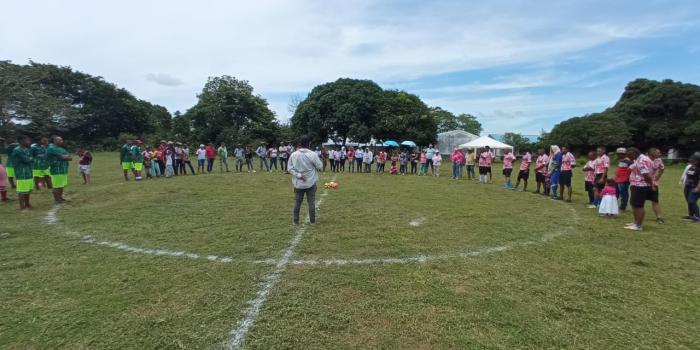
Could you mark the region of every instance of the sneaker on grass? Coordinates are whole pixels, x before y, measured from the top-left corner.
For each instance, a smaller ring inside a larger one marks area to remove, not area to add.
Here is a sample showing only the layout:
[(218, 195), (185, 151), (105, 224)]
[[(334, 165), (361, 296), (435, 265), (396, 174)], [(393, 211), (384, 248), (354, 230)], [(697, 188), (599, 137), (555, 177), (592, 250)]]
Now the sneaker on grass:
[(637, 225), (633, 223), (624, 226), (624, 229), (636, 231), (642, 231), (642, 227), (639, 225)]

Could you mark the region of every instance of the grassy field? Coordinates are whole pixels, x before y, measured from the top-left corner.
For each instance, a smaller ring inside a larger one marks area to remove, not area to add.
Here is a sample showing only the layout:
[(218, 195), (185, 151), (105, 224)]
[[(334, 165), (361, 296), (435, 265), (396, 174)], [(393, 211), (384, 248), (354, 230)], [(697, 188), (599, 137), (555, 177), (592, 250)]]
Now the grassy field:
[[(338, 174), (339, 190), (327, 190), (319, 209), (319, 225), (296, 227), (290, 223), (292, 194), (289, 176), (279, 173), (223, 173), (124, 183), (114, 154), (97, 154), (93, 168), (93, 185), (82, 186), (73, 165), (67, 196), (71, 202), (56, 209), (46, 191), (33, 194), (34, 212), (16, 213), (16, 200), (0, 206), (0, 349), (219, 349), (244, 320), (251, 322), (242, 334), (243, 349), (443, 349), (699, 349), (700, 341), (700, 227), (678, 219), (687, 213), (678, 181), (680, 167), (669, 167), (661, 187), (661, 202), (668, 223), (659, 225), (649, 220), (641, 234), (621, 229), (630, 219), (629, 212), (616, 219), (599, 218), (594, 210), (586, 209), (581, 172), (575, 172), (574, 204), (548, 200), (537, 195), (503, 190), (501, 175), (490, 185), (432, 177)], [(321, 181), (329, 181), (333, 174), (324, 174)], [(250, 312), (257, 300), (261, 308)]]

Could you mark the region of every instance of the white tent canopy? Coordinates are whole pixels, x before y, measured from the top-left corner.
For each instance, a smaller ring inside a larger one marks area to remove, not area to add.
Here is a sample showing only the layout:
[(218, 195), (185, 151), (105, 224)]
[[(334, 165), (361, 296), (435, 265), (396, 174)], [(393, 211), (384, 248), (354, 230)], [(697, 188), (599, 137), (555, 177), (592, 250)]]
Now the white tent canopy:
[(506, 144), (491, 138), (487, 136), (483, 136), (476, 139), (466, 143), (459, 145), (459, 149), (473, 149), (484, 148), (487, 146), (493, 149), (513, 149), (513, 146)]

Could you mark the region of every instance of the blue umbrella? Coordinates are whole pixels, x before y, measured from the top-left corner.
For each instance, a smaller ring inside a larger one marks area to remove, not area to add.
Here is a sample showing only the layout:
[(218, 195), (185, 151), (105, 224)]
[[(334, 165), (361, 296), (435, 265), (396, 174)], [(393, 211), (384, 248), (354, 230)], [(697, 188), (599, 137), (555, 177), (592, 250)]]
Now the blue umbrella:
[(413, 148), (417, 147), (416, 143), (412, 141), (403, 141), (401, 144), (401, 145)]
[(396, 141), (390, 140), (383, 142), (383, 146), (388, 147), (399, 147), (399, 145)]

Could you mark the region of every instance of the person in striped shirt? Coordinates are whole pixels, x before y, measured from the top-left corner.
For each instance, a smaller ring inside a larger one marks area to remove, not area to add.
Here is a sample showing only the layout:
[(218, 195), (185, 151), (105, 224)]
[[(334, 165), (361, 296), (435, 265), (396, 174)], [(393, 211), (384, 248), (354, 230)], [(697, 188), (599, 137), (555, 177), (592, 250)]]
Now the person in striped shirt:
[(665, 222), (662, 216), (662, 212), (659, 203), (659, 188), (658, 188), (660, 180), (665, 170), (665, 167), (661, 157), (662, 157), (661, 151), (657, 148), (650, 148), (648, 151), (648, 157), (652, 160), (653, 164), (652, 171), (652, 179), (654, 183), (654, 188), (655, 188), (652, 192), (652, 208), (654, 213), (656, 217), (656, 222), (659, 224), (664, 224)]
[(633, 223), (626, 224), (623, 228), (636, 231), (641, 231), (645, 215), (644, 205), (647, 200), (652, 200), (652, 193), (655, 189), (654, 181), (652, 177), (653, 171), (653, 162), (650, 158), (643, 154), (636, 147), (630, 147), (627, 151), (627, 157), (634, 160), (630, 167), (630, 182), (631, 186), (630, 190), (631, 194), (630, 203), (633, 209), (633, 215), (634, 219)]
[(51, 183), (49, 167), (47, 156), (48, 138), (46, 137), (42, 137), (39, 143), (31, 146), (31, 154), (34, 162), (33, 165), (33, 174), (36, 190), (40, 189), (44, 185), (48, 189), (52, 189), (52, 183)]
[(559, 184), (561, 189), (560, 192), (561, 193), (560, 198), (564, 198), (565, 193), (568, 195), (566, 201), (571, 203), (572, 199), (572, 170), (576, 165), (576, 159), (574, 155), (570, 152), (568, 146), (562, 146), (561, 150), (562, 154), (561, 174)]
[(512, 189), (511, 177), (513, 169), (513, 164), (516, 159), (511, 150), (507, 150), (507, 152), (503, 158), (503, 174), (505, 177), (505, 183), (504, 188), (508, 190)]
[(532, 156), (529, 150), (525, 150), (525, 155), (522, 157), (520, 165), (519, 172), (515, 187), (514, 186), (513, 190), (517, 190), (520, 184), (521, 179), (524, 182), (523, 191), (527, 191), (528, 182), (530, 169), (529, 168), (532, 160)]
[(594, 190), (595, 174), (595, 165), (596, 153), (591, 150), (588, 154), (588, 159), (582, 170), (583, 170), (584, 174), (585, 191), (587, 192), (589, 200), (588, 208), (591, 209), (597, 208), (595, 194)]
[[(549, 158), (544, 149), (538, 149), (538, 156), (536, 160), (535, 173), (536, 171), (536, 179), (537, 187), (534, 193), (537, 194), (543, 193), (545, 195), (549, 194), (546, 187), (546, 175), (548, 170), (547, 166), (549, 162)], [(542, 192), (539, 190), (542, 189)]]
[(30, 148), (31, 144), (31, 140), (29, 136), (23, 135), (18, 138), (19, 146), (14, 148), (10, 156), (14, 166), (16, 181), (16, 188), (19, 200), (19, 210), (31, 210), (32, 208), (30, 201), (30, 192), (34, 189), (33, 172), (33, 161)]

